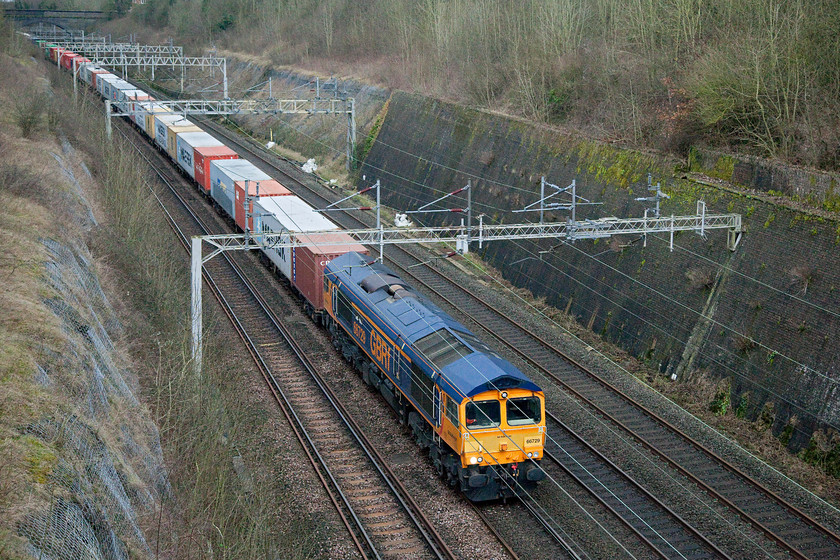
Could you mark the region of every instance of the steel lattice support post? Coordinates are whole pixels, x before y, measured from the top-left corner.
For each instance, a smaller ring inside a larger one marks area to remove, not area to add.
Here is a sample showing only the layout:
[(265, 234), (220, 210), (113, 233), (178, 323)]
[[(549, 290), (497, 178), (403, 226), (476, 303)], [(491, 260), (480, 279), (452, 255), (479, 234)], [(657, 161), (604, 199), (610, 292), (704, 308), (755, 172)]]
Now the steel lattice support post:
[(194, 236), (191, 240), (191, 305), (192, 327), (192, 355), (194, 371), (197, 376), (201, 377), (202, 367), (203, 345), (202, 316), (202, 237)]
[(226, 57), (223, 61), (222, 71), (223, 75), (223, 98), (228, 100), (228, 84), (226, 68)]
[(112, 106), (110, 100), (105, 100), (106, 110), (106, 124), (105, 122), (106, 129), (106, 137), (110, 140), (112, 136), (112, 125), (111, 121), (112, 115)]
[(347, 101), (349, 105), (348, 112), (347, 154), (347, 170), (352, 170), (355, 150), (356, 138), (356, 126), (355, 103), (354, 98), (349, 98)]
[(467, 240), (467, 244), (466, 249), (469, 250), (469, 244), (471, 240), (472, 228), (472, 195), (471, 180), (468, 180), (467, 187)]

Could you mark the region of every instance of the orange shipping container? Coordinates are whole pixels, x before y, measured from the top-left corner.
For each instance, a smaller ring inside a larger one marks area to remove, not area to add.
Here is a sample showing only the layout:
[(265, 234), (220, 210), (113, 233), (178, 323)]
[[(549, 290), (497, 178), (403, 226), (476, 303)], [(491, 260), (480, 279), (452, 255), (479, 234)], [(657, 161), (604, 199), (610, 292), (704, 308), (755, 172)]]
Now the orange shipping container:
[[(275, 180), (266, 180), (264, 181), (249, 181), (249, 195), (253, 197), (257, 195), (257, 186), (259, 183), (259, 197), (292, 195), (290, 191)], [(244, 206), (245, 188), (245, 181), (237, 181), (235, 184), (235, 222), (244, 232), (245, 228), (245, 210)], [(248, 221), (248, 228), (253, 232), (253, 198), (249, 204), (249, 211), (251, 214)]]
[(65, 69), (72, 70), (73, 66), (73, 60), (81, 56), (77, 54), (69, 51), (62, 54), (60, 61), (61, 67)]
[(193, 155), (195, 180), (207, 194), (211, 191), (210, 176), (210, 163), (214, 160), (225, 160), (238, 159), (238, 154), (226, 146), (208, 147), (197, 147), (194, 148)]
[(91, 71), (91, 84), (90, 84), (93, 89), (98, 91), (97, 80), (97, 76), (103, 74), (111, 74), (106, 70), (103, 69)]

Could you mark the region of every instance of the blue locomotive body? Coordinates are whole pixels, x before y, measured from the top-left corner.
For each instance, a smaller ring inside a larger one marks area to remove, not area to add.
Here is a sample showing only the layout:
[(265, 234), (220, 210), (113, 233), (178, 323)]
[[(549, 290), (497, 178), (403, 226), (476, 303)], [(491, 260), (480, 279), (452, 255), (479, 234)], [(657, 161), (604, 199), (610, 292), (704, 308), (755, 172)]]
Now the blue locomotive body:
[(453, 486), (458, 485), (471, 500), (478, 501), (514, 495), (517, 485), (529, 486), (545, 476), (539, 466), (544, 436), (543, 397), (541, 389), (517, 369), (474, 336), (468, 329), (416, 292), (389, 269), (358, 253), (346, 253), (325, 267), (324, 298), (330, 330), (337, 348), (357, 367), (366, 382), (376, 388), (397, 412), (401, 421), (411, 427), (420, 445), (429, 449), (434, 464)]

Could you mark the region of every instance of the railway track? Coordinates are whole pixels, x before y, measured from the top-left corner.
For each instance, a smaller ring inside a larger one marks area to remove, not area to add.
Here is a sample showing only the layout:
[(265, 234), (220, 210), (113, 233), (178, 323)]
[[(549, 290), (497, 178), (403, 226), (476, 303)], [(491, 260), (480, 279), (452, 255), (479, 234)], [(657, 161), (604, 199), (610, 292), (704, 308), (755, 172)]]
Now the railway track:
[[(574, 559), (581, 558), (567, 540), (562, 537), (554, 520), (540, 512), (540, 508), (529, 506), (525, 507), (537, 522), (538, 526), (553, 538), (559, 549), (553, 554), (552, 558), (568, 557)], [(473, 509), (504, 550), (513, 557), (517, 556), (514, 550), (502, 535), (488, 520), (486, 516), (482, 514), (480, 510), (473, 505)], [(220, 128), (214, 123), (205, 118), (192, 116), (193, 120), (205, 126), (208, 132)], [(158, 157), (168, 165), (168, 161), (155, 152)], [(158, 96), (166, 98), (166, 94), (159, 91)], [(140, 87), (148, 87), (148, 84), (134, 84)], [(239, 142), (232, 141), (229, 143), (241, 146)], [(254, 161), (258, 166), (260, 161)], [(243, 342), (249, 343), (243, 337)]]
[[(237, 259), (224, 255), (205, 264), (204, 278), (243, 341), (290, 424), (344, 523), (362, 558), (427, 558), (452, 559), (456, 556), (328, 385), (290, 331), (268, 305), (259, 290), (247, 277)], [(189, 236), (206, 234), (210, 231), (194, 208), (203, 203), (190, 184), (179, 180), (166, 160), (151, 150), (145, 142), (139, 143), (130, 138), (130, 132), (122, 131), (149, 162), (169, 189), (168, 193), (177, 206), (160, 201), (181, 243), (189, 251)], [(185, 189), (192, 193), (186, 197), (179, 193)]]
[[(418, 260), (400, 245), (389, 248), (385, 255), (395, 267), (477, 324), (490, 336), (496, 339), (603, 418), (638, 442), (654, 457), (663, 461), (736, 513), (795, 559), (840, 559), (840, 536), (738, 468), (623, 392), (546, 340), (536, 335), (497, 311), (491, 304), (430, 266), (411, 268)], [(307, 193), (296, 192), (311, 204), (324, 207), (338, 197), (331, 198), (290, 176), (271, 159), (275, 158), (217, 124), (204, 120), (210, 130), (247, 153), (274, 173), (280, 173)], [(346, 228), (370, 227), (368, 216), (356, 213), (335, 218)], [(636, 513), (618, 515), (627, 523), (635, 523)], [(617, 497), (626, 491), (616, 487)], [(665, 555), (660, 545), (656, 550)]]

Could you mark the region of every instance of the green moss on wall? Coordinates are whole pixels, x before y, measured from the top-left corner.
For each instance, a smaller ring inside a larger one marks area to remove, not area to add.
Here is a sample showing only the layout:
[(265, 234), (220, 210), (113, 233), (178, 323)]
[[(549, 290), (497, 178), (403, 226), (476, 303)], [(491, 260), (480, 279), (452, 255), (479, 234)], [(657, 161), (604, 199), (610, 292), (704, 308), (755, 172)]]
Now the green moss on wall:
[(367, 156), (374, 144), (387, 114), (391, 99), (390, 98), (385, 103), (375, 118), (370, 130), (361, 146), (357, 147), (357, 153), (355, 157), (357, 162), (363, 162)]

